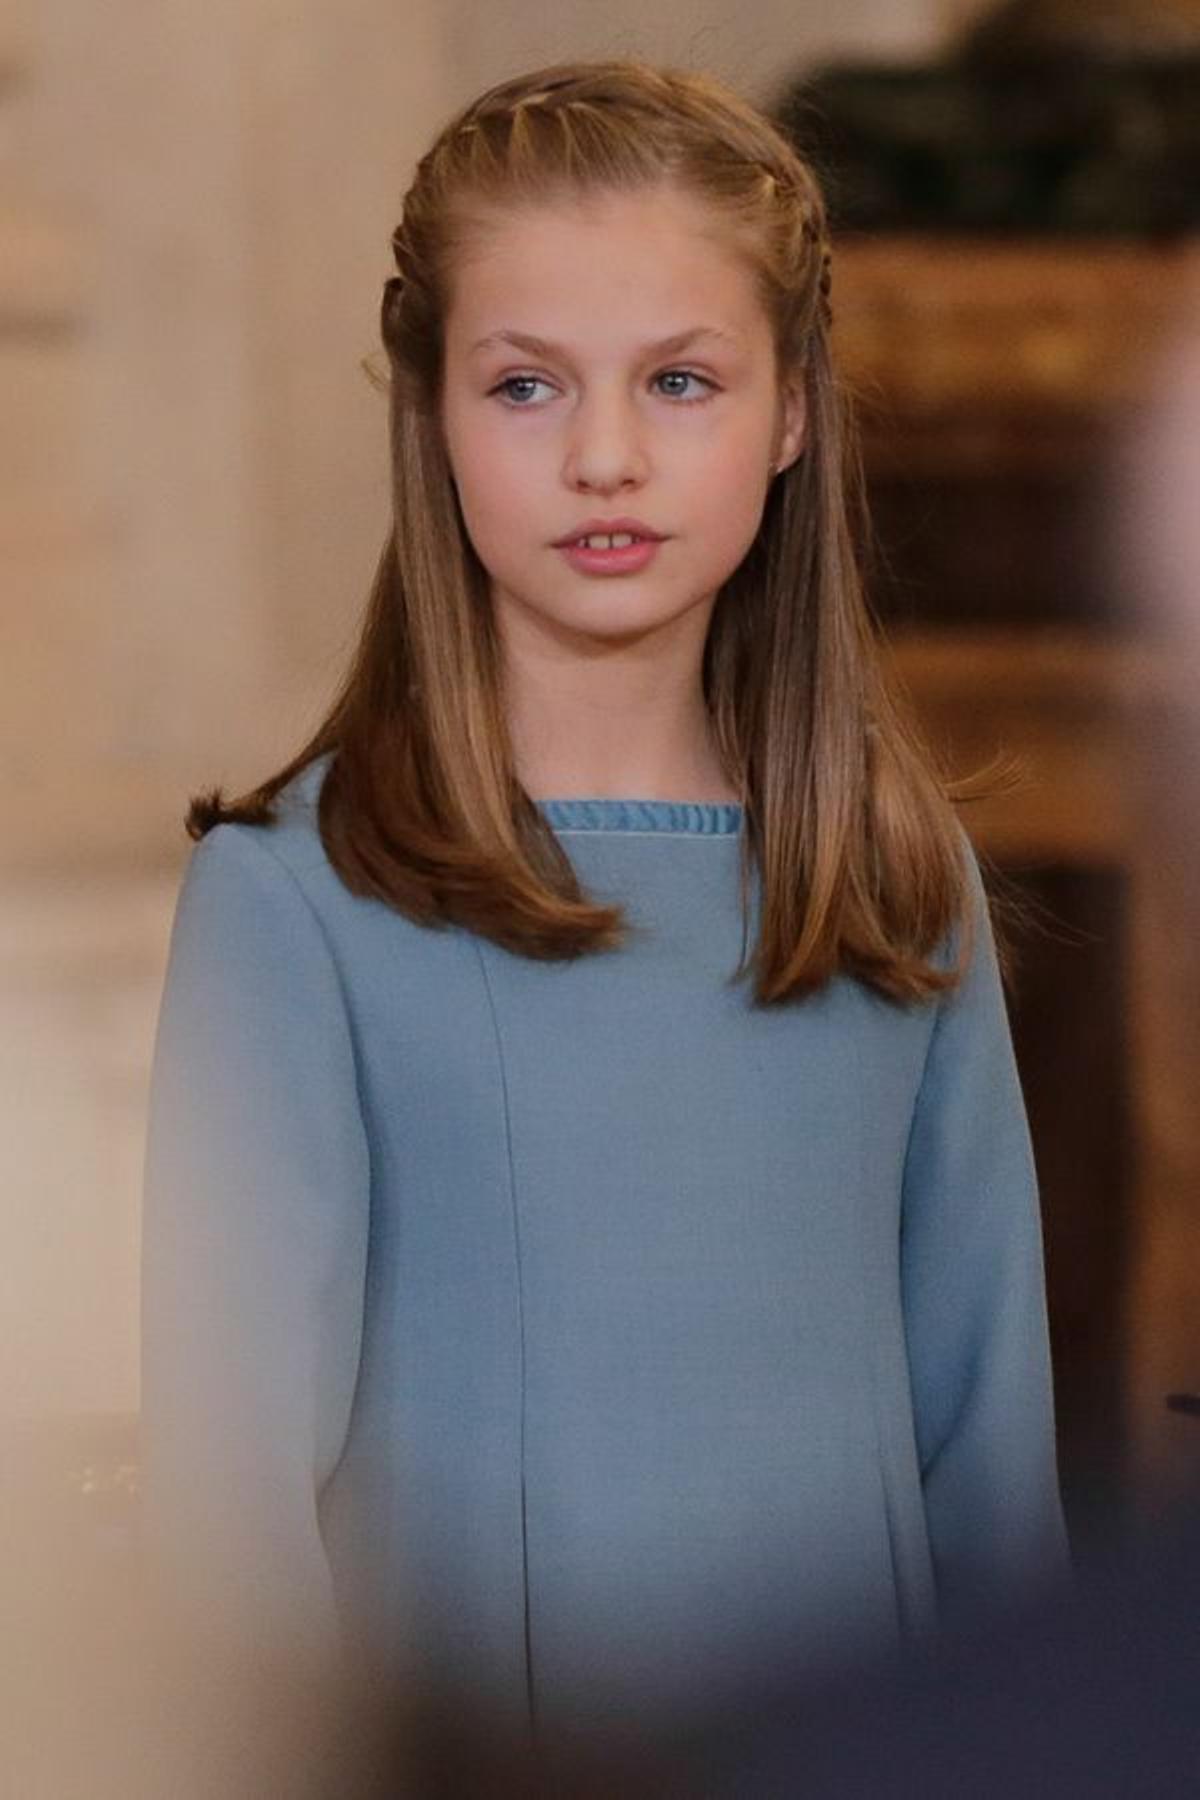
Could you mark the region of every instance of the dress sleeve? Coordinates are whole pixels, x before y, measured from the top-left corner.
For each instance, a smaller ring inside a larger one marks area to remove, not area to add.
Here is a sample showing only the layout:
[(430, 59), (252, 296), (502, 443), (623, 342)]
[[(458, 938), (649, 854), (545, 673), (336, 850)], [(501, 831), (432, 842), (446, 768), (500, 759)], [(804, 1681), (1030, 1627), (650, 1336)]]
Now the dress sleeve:
[(321, 923), (294, 875), (264, 841), (264, 829), (220, 824), (195, 846), (175, 913), (153, 1059), (143, 1192), (142, 1388), (143, 1540), (149, 1573), (198, 1628), (302, 1660), (338, 1657), (337, 1621), (318, 1519), (318, 1497), (344, 1446), (361, 1346), (369, 1197), (368, 1153), (350, 1027), (339, 974)]
[(1030, 1138), (1003, 999), (993, 937), (976, 859), (968, 849), (974, 919), (972, 956), (961, 984), (942, 999), (931, 1036), (906, 1157), (902, 1219), (902, 1286), (918, 1450), (940, 1616), (950, 1622), (1020, 1599), (1023, 1593), (1066, 1573), (1066, 1543), (1059, 1498), (1040, 1215)]

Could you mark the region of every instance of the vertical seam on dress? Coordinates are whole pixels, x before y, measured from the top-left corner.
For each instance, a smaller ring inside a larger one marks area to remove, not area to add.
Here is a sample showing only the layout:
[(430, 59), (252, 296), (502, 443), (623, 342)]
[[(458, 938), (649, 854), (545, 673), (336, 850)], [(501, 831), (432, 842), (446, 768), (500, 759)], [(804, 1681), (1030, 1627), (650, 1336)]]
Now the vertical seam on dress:
[(911, 1626), (904, 1560), (898, 1544), (900, 1533), (896, 1512), (890, 1441), (882, 1416), (881, 1373), (882, 1344), (880, 1322), (870, 1300), (873, 1242), (868, 1203), (869, 1183), (864, 1163), (864, 1147), (870, 1140), (863, 1105), (865, 1073), (861, 1030), (852, 1033), (850, 1042), (855, 1075), (854, 1090), (858, 1110), (856, 1196), (860, 1315), (867, 1338), (866, 1368), (869, 1382), (876, 1468), (892, 1582), (892, 1611), (898, 1648), (903, 1647)]
[(484, 983), (497, 1051), (504, 1110), (506, 1153), (508, 1168), (516, 1277), (519, 1354), (519, 1425), (520, 1515), (523, 1601), (523, 1629), (526, 1697), (532, 1737), (536, 1746), (537, 1727), (532, 1660), (525, 1451), (526, 1447), (526, 1346), (523, 1271), (519, 1209), (512, 1149), (511, 1113), (503, 1044), (493, 990), (482, 947), (477, 938), (474, 942)]
[[(924, 1475), (917, 1435), (916, 1404), (909, 1348), (909, 1323), (904, 1292), (904, 1225), (908, 1161), (921, 1097), (930, 1060), (933, 1042), (940, 1027), (944, 1009), (944, 1001), (935, 1001), (932, 1021), (922, 1054), (921, 1068), (914, 1091), (903, 1153), (900, 1159), (895, 1248), (897, 1257), (896, 1272), (899, 1289), (900, 1324), (914, 1463), (917, 1479), (925, 1559), (922, 1566), (927, 1572), (928, 1586), (918, 1590), (915, 1577), (905, 1577), (898, 1587), (901, 1622), (910, 1637), (916, 1639), (928, 1634), (937, 1617), (937, 1580), (924, 1493)], [(895, 1502), (889, 1495), (889, 1520)], [(882, 1431), (882, 1421), (877, 1411), (877, 1428)]]

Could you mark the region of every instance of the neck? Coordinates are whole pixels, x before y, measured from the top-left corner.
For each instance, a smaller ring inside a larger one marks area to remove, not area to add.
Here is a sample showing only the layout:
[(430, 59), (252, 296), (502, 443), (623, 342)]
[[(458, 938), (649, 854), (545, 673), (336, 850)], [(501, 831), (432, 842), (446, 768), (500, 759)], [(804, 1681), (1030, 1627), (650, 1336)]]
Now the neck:
[(730, 803), (741, 798), (718, 752), (702, 690), (701, 664), (708, 609), (698, 609), (692, 617), (674, 621), (674, 630), (620, 642), (572, 643), (529, 628), (529, 621), (508, 616), (502, 622), (506, 714), (518, 779), (531, 798), (635, 798)]
[(702, 693), (605, 691), (604, 684), (588, 681), (533, 696), (526, 687), (524, 705), (510, 699), (509, 726), (518, 779), (533, 798), (631, 798), (728, 802), (741, 798), (720, 760)]

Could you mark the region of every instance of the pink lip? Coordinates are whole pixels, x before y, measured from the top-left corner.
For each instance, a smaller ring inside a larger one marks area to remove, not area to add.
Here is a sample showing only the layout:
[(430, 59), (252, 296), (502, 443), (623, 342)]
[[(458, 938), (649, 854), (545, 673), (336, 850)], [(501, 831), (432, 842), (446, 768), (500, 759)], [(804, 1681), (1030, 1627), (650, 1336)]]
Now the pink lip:
[(592, 549), (573, 541), (558, 547), (573, 569), (587, 575), (613, 576), (637, 573), (648, 566), (660, 549), (661, 540), (644, 538), (622, 547), (609, 549)]
[(583, 522), (568, 534), (554, 541), (554, 548), (565, 548), (576, 543), (579, 539), (595, 534), (628, 534), (653, 542), (662, 541), (663, 535), (638, 520), (629, 518), (607, 519), (593, 519)]

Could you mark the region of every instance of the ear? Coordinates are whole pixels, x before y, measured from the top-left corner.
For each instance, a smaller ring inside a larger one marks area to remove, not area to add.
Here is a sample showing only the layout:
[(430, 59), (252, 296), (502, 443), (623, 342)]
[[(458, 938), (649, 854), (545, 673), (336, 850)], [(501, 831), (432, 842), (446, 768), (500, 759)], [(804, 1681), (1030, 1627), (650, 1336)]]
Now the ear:
[(776, 441), (775, 466), (779, 472), (791, 465), (800, 455), (805, 445), (807, 410), (802, 373), (798, 372), (784, 383), (781, 394), (780, 417)]

